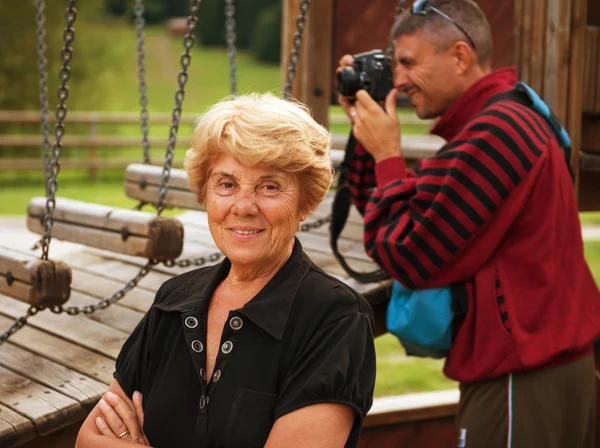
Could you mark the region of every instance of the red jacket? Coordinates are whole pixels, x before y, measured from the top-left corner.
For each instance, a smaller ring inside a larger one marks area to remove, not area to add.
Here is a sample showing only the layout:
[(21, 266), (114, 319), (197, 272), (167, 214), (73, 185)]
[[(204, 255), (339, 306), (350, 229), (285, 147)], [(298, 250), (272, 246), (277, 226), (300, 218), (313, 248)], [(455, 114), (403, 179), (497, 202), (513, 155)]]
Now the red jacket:
[(403, 157), (384, 160), (376, 165), (364, 148), (358, 147), (349, 178), (355, 204), (364, 215), (365, 227), (364, 241), (368, 254), (407, 288), (420, 289), (465, 283), (469, 294), (469, 312), (458, 322), (456, 335), (445, 365), (446, 376), (462, 382), (471, 382), (569, 361), (591, 353), (592, 342), (600, 335), (600, 294), (584, 259), (581, 231), (575, 194), (562, 151), (548, 126), (541, 117), (527, 107), (508, 100), (497, 101), (484, 108), (490, 97), (513, 88), (517, 80), (514, 69), (500, 69), (481, 79), (459, 98), (442, 117), (432, 132), (449, 142), (434, 157), (421, 161), (414, 170), (407, 170)]

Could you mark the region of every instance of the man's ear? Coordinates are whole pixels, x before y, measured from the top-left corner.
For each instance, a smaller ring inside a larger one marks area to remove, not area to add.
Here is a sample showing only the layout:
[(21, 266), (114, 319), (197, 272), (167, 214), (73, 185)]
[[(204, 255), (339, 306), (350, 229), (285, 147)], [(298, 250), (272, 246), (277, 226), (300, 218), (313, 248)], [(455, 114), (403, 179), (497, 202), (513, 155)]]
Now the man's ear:
[(464, 74), (476, 61), (476, 55), (474, 51), (470, 45), (463, 41), (459, 41), (454, 44), (454, 51), (456, 59), (456, 69), (458, 74)]

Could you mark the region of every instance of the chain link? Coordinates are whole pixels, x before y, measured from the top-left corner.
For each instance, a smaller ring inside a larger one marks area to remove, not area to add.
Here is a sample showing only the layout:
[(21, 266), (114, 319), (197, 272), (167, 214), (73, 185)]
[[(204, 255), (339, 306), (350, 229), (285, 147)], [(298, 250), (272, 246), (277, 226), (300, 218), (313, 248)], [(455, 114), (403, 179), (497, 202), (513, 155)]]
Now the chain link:
[(39, 75), (40, 103), (40, 128), (42, 135), (42, 144), (46, 195), (50, 194), (48, 182), (51, 175), (51, 157), (48, 118), (48, 82), (46, 53), (47, 49), (46, 41), (45, 18), (45, 4), (44, 0), (36, 0), (35, 4), (36, 8), (37, 42), (38, 71)]
[(72, 58), (72, 49), (71, 45), (75, 37), (75, 31), (73, 27), (76, 17), (77, 12), (75, 8), (76, 0), (69, 0), (65, 15), (66, 19), (66, 26), (63, 34), (64, 46), (61, 52), (62, 65), (59, 71), (59, 75), (60, 83), (57, 94), (59, 103), (56, 108), (56, 123), (54, 127), (54, 131), (55, 141), (52, 148), (52, 153), (53, 157), (50, 163), (50, 175), (47, 184), (47, 190), (46, 211), (43, 218), (44, 233), (41, 242), (42, 252), (41, 259), (48, 259), (49, 246), (51, 239), (51, 231), (53, 223), (53, 215), (56, 203), (55, 197), (58, 186), (57, 176), (60, 170), (59, 160), (63, 150), (62, 141), (65, 131), (64, 123), (67, 113), (66, 101), (69, 95), (69, 90), (67, 84), (71, 74), (71, 70), (69, 64)]
[(158, 200), (156, 207), (157, 211), (157, 216), (161, 214), (165, 207), (163, 203), (168, 190), (168, 183), (173, 160), (174, 152), (184, 96), (185, 92), (184, 88), (188, 78), (187, 70), (191, 61), (191, 50), (195, 41), (195, 32), (197, 21), (197, 13), (201, 0), (190, 0), (190, 13), (187, 19), (188, 31), (184, 38), (184, 46), (185, 50), (180, 59), (181, 65), (181, 69), (178, 75), (178, 87), (175, 94), (175, 105), (172, 114), (172, 121), (169, 132), (169, 138), (165, 155)]
[(228, 51), (230, 78), (230, 92), (232, 96), (237, 96), (237, 89), (236, 58), (237, 52), (236, 41), (237, 39), (236, 28), (235, 9), (234, 0), (225, 0), (225, 15), (226, 39)]
[(198, 267), (202, 266), (209, 262), (214, 262), (220, 260), (224, 255), (220, 252), (216, 252), (207, 256), (203, 256), (195, 258), (186, 259), (178, 260), (170, 260), (162, 262), (165, 266), (170, 267), (177, 267), (186, 268), (191, 266)]
[(318, 219), (316, 221), (309, 223), (302, 223), (300, 227), (301, 231), (304, 232), (308, 232), (315, 229), (319, 228), (331, 222), (331, 215), (327, 215), (326, 217)]
[(148, 104), (146, 79), (144, 43), (145, 39), (144, 28), (145, 23), (144, 16), (144, 5), (143, 0), (135, 0), (134, 10), (135, 14), (135, 24), (137, 32), (137, 54), (139, 95), (140, 93), (139, 103), (141, 107), (140, 117), (141, 123), (143, 155), (145, 164), (150, 164), (150, 159), (149, 123), (148, 122), (149, 116), (147, 108)]
[(25, 315), (22, 316), (16, 319), (9, 329), (0, 335), (0, 346), (11, 336), (26, 325), (28, 318), (36, 314), (45, 308), (37, 308), (33, 306), (30, 306)]
[(296, 20), (296, 31), (293, 37), (293, 47), (290, 55), (288, 68), (287, 66), (286, 81), (283, 90), (283, 94), (284, 98), (288, 98), (292, 95), (293, 85), (293, 81), (296, 75), (296, 71), (299, 60), (301, 47), (303, 39), (303, 35), (307, 17), (308, 10), (310, 5), (310, 0), (301, 0), (300, 5), (300, 13)]
[(82, 314), (87, 315), (106, 308), (120, 300), (140, 282), (152, 269), (158, 262), (155, 260), (149, 260), (132, 279), (127, 282), (122, 288), (107, 298), (101, 300), (95, 304), (82, 306), (83, 307), (69, 306), (63, 307), (62, 305), (48, 308), (54, 313), (57, 314), (65, 313), (71, 316)]

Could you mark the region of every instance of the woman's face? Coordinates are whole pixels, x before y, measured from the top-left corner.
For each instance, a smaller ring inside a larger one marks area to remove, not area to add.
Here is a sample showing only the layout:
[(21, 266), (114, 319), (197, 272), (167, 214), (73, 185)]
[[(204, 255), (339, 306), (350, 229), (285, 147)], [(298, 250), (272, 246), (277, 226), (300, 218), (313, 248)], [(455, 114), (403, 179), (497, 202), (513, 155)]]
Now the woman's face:
[(299, 213), (300, 185), (296, 175), (271, 168), (261, 167), (247, 167), (240, 164), (230, 155), (222, 155), (213, 166), (207, 186), (207, 211), (210, 231), (218, 247), (230, 260), (234, 266), (260, 272), (278, 265), (289, 253), (298, 224), (306, 218)]

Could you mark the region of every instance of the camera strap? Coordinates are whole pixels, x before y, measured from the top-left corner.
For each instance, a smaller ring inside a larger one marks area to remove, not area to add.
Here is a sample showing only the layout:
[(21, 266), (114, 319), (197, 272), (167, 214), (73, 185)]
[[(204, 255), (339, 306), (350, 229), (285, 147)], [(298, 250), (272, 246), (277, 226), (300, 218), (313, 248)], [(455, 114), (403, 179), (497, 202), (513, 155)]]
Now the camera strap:
[(369, 272), (358, 272), (353, 269), (339, 251), (338, 246), (338, 240), (342, 232), (347, 221), (352, 203), (351, 200), (351, 193), (347, 183), (350, 168), (350, 164), (354, 156), (357, 141), (352, 132), (351, 132), (346, 145), (344, 159), (340, 167), (336, 191), (332, 205), (332, 217), (330, 225), (330, 245), (334, 256), (346, 272), (354, 279), (362, 283), (374, 283), (391, 278), (382, 268)]

